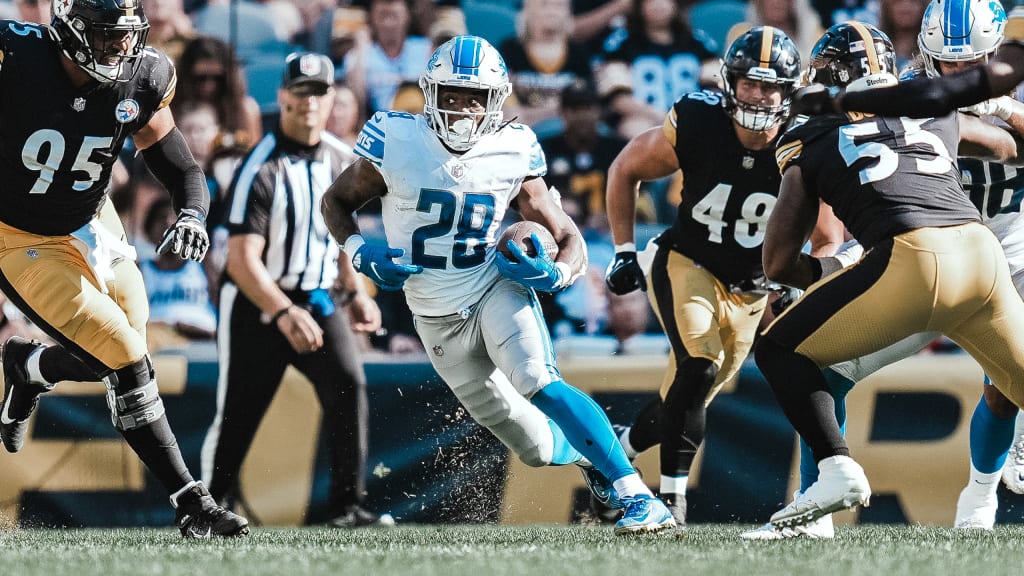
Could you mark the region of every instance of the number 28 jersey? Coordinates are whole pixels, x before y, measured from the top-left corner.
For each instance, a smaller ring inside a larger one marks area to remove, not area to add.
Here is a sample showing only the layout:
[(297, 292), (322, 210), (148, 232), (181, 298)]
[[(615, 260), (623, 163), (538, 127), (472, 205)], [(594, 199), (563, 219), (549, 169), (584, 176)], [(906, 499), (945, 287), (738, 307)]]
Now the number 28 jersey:
[(358, 137), (355, 152), (378, 169), (389, 189), (382, 199), (382, 216), (388, 246), (406, 250), (399, 262), (423, 266), (423, 273), (411, 276), (403, 286), (411, 312), (423, 316), (442, 316), (456, 313), (474, 304), (500, 275), (494, 264), (496, 235), (509, 204), (517, 195), (524, 179), (546, 174), (546, 161), (535, 135), (528, 127), (514, 123), (482, 138), (467, 152), (457, 156), (444, 147), (423, 116), (399, 112), (377, 112), (364, 126)]
[(682, 196), (676, 220), (668, 233), (674, 249), (698, 263), (727, 285), (762, 276), (762, 246), (768, 218), (776, 202), (781, 179), (775, 160), (774, 146), (755, 151), (745, 149), (737, 138), (733, 122), (721, 105), (721, 95), (703, 90), (686, 95), (676, 102), (665, 119), (663, 131), (674, 148), (684, 180)]
[(62, 53), (48, 26), (0, 20), (0, 187), (0, 221), (22, 230), (41, 235), (65, 235), (83, 226), (98, 212), (107, 191), (111, 169), (127, 137), (146, 125), (157, 110), (169, 103), (175, 88), (174, 69), (167, 57), (153, 49), (146, 49), (135, 75), (128, 81), (110, 85), (89, 84), (79, 89), (72, 86), (61, 65)]

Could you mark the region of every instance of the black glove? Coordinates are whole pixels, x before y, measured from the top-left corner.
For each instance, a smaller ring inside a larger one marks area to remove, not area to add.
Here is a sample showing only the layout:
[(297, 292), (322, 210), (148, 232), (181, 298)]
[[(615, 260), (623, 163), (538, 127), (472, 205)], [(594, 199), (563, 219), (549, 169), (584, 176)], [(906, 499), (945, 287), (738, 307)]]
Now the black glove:
[(637, 253), (633, 251), (617, 252), (614, 261), (610, 264), (606, 274), (605, 281), (612, 294), (623, 295), (638, 289), (646, 291), (647, 287), (643, 271), (637, 260)]
[(183, 259), (201, 262), (207, 253), (210, 243), (205, 224), (205, 216), (199, 211), (192, 209), (181, 209), (175, 223), (167, 229), (161, 242), (157, 249), (157, 254), (163, 255), (169, 252), (177, 254)]
[(841, 113), (839, 99), (842, 94), (841, 88), (835, 87), (828, 87), (818, 84), (814, 84), (797, 90), (792, 97), (791, 115), (816, 115)]
[(772, 313), (774, 316), (778, 316), (782, 314), (784, 310), (788, 308), (792, 303), (802, 295), (803, 291), (795, 288), (785, 287), (778, 290), (779, 298), (772, 303), (771, 308)]

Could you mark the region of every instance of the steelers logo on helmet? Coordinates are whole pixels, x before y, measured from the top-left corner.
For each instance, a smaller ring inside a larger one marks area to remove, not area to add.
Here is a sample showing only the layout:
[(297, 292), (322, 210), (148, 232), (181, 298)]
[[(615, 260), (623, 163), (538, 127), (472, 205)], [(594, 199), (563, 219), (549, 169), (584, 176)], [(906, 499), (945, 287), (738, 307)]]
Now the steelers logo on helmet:
[[(512, 90), (506, 65), (500, 53), (484, 39), (469, 35), (462, 35), (445, 42), (433, 53), (419, 82), (425, 98), (424, 112), (432, 129), (449, 149), (459, 152), (467, 151), (482, 138), (497, 131), (501, 127), (503, 118), (502, 105)], [(445, 109), (437, 96), (442, 88), (480, 92), (483, 108), (482, 112)]]
[[(779, 29), (769, 26), (759, 26), (753, 28), (735, 40), (730, 46), (723, 61), (721, 74), (724, 80), (724, 91), (723, 106), (737, 124), (749, 130), (758, 131), (770, 130), (785, 122), (789, 115), (791, 100), (800, 76), (801, 66), (799, 52), (795, 44)], [(760, 89), (761, 101), (751, 101), (751, 95), (747, 94), (742, 98), (738, 95), (740, 81), (755, 82)]]
[(149, 24), (139, 0), (54, 0), (52, 28), (63, 53), (94, 79), (102, 83), (126, 82), (132, 78), (138, 69), (148, 36)]
[(886, 34), (874, 26), (866, 23), (852, 21), (831, 26), (818, 41), (811, 51), (808, 75), (809, 80), (823, 85), (840, 87), (852, 91), (888, 86), (897, 84), (894, 46)]

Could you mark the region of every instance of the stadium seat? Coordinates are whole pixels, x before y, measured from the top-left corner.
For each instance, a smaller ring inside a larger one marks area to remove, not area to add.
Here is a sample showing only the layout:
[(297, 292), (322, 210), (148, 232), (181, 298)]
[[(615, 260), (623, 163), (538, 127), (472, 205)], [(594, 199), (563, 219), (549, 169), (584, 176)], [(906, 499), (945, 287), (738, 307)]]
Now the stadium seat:
[(737, 0), (702, 0), (692, 7), (690, 14), (691, 25), (694, 30), (702, 32), (715, 42), (716, 51), (719, 56), (723, 55), (727, 47), (726, 42), (727, 33), (732, 26), (746, 20), (747, 3)]
[(274, 113), (278, 110), (277, 97), (277, 91), (280, 85), (286, 57), (291, 48), (284, 47), (283, 49), (270, 50), (257, 56), (251, 56), (244, 61), (243, 68), (249, 93), (259, 105), (262, 114)]
[(518, 11), (510, 2), (488, 2), (481, 0), (463, 0), (462, 7), (465, 16), (468, 33), (486, 38), (493, 46), (499, 47), (504, 40), (516, 35), (515, 27)]

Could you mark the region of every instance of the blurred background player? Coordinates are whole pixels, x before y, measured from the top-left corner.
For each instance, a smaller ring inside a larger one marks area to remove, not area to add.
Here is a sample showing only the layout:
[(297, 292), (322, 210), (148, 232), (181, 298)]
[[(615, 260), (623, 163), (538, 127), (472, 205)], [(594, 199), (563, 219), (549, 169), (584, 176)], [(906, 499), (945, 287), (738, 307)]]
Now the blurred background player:
[[(778, 28), (757, 26), (736, 39), (729, 48), (722, 69), (725, 93), (695, 92), (682, 96), (667, 114), (663, 127), (653, 128), (634, 138), (613, 162), (608, 176), (607, 206), (616, 254), (605, 279), (612, 293), (623, 294), (650, 286), (649, 298), (672, 346), (659, 400), (646, 408), (619, 438), (631, 457), (660, 442), (660, 493), (679, 525), (685, 523), (687, 485), (690, 468), (704, 439), (706, 408), (723, 384), (736, 374), (751, 349), (770, 291), (763, 276), (761, 250), (767, 219), (775, 204), (781, 179), (775, 161), (775, 147), (789, 113), (789, 103), (801, 72), (799, 53), (794, 43)], [(684, 185), (677, 220), (670, 230), (654, 240), (657, 249), (647, 280), (637, 258), (634, 230), (638, 184), (667, 176), (679, 170), (683, 173)]]
[[(544, 156), (533, 132), (521, 124), (502, 122), (501, 105), (512, 89), (503, 58), (489, 43), (475, 36), (458, 36), (443, 44), (433, 54), (420, 81), (426, 102), (423, 116), (399, 112), (377, 112), (362, 129), (355, 152), (361, 157), (337, 179), (324, 196), (324, 212), (328, 226), (358, 269), (385, 290), (404, 289), (419, 334), (435, 369), (477, 422), (486, 427), (531, 466), (580, 463), (593, 493), (625, 509), (615, 533), (658, 531), (676, 526), (671, 514), (641, 481), (619, 444), (604, 412), (591, 398), (561, 379), (534, 290), (555, 291), (571, 284), (586, 268), (586, 249), (578, 230), (558, 205), (541, 176), (547, 171)], [(515, 263), (495, 253), (495, 236), (510, 204), (525, 218), (550, 229), (560, 249), (554, 262), (545, 252), (531, 259), (512, 245)], [(388, 246), (365, 243), (352, 213), (367, 201), (380, 197)]]

